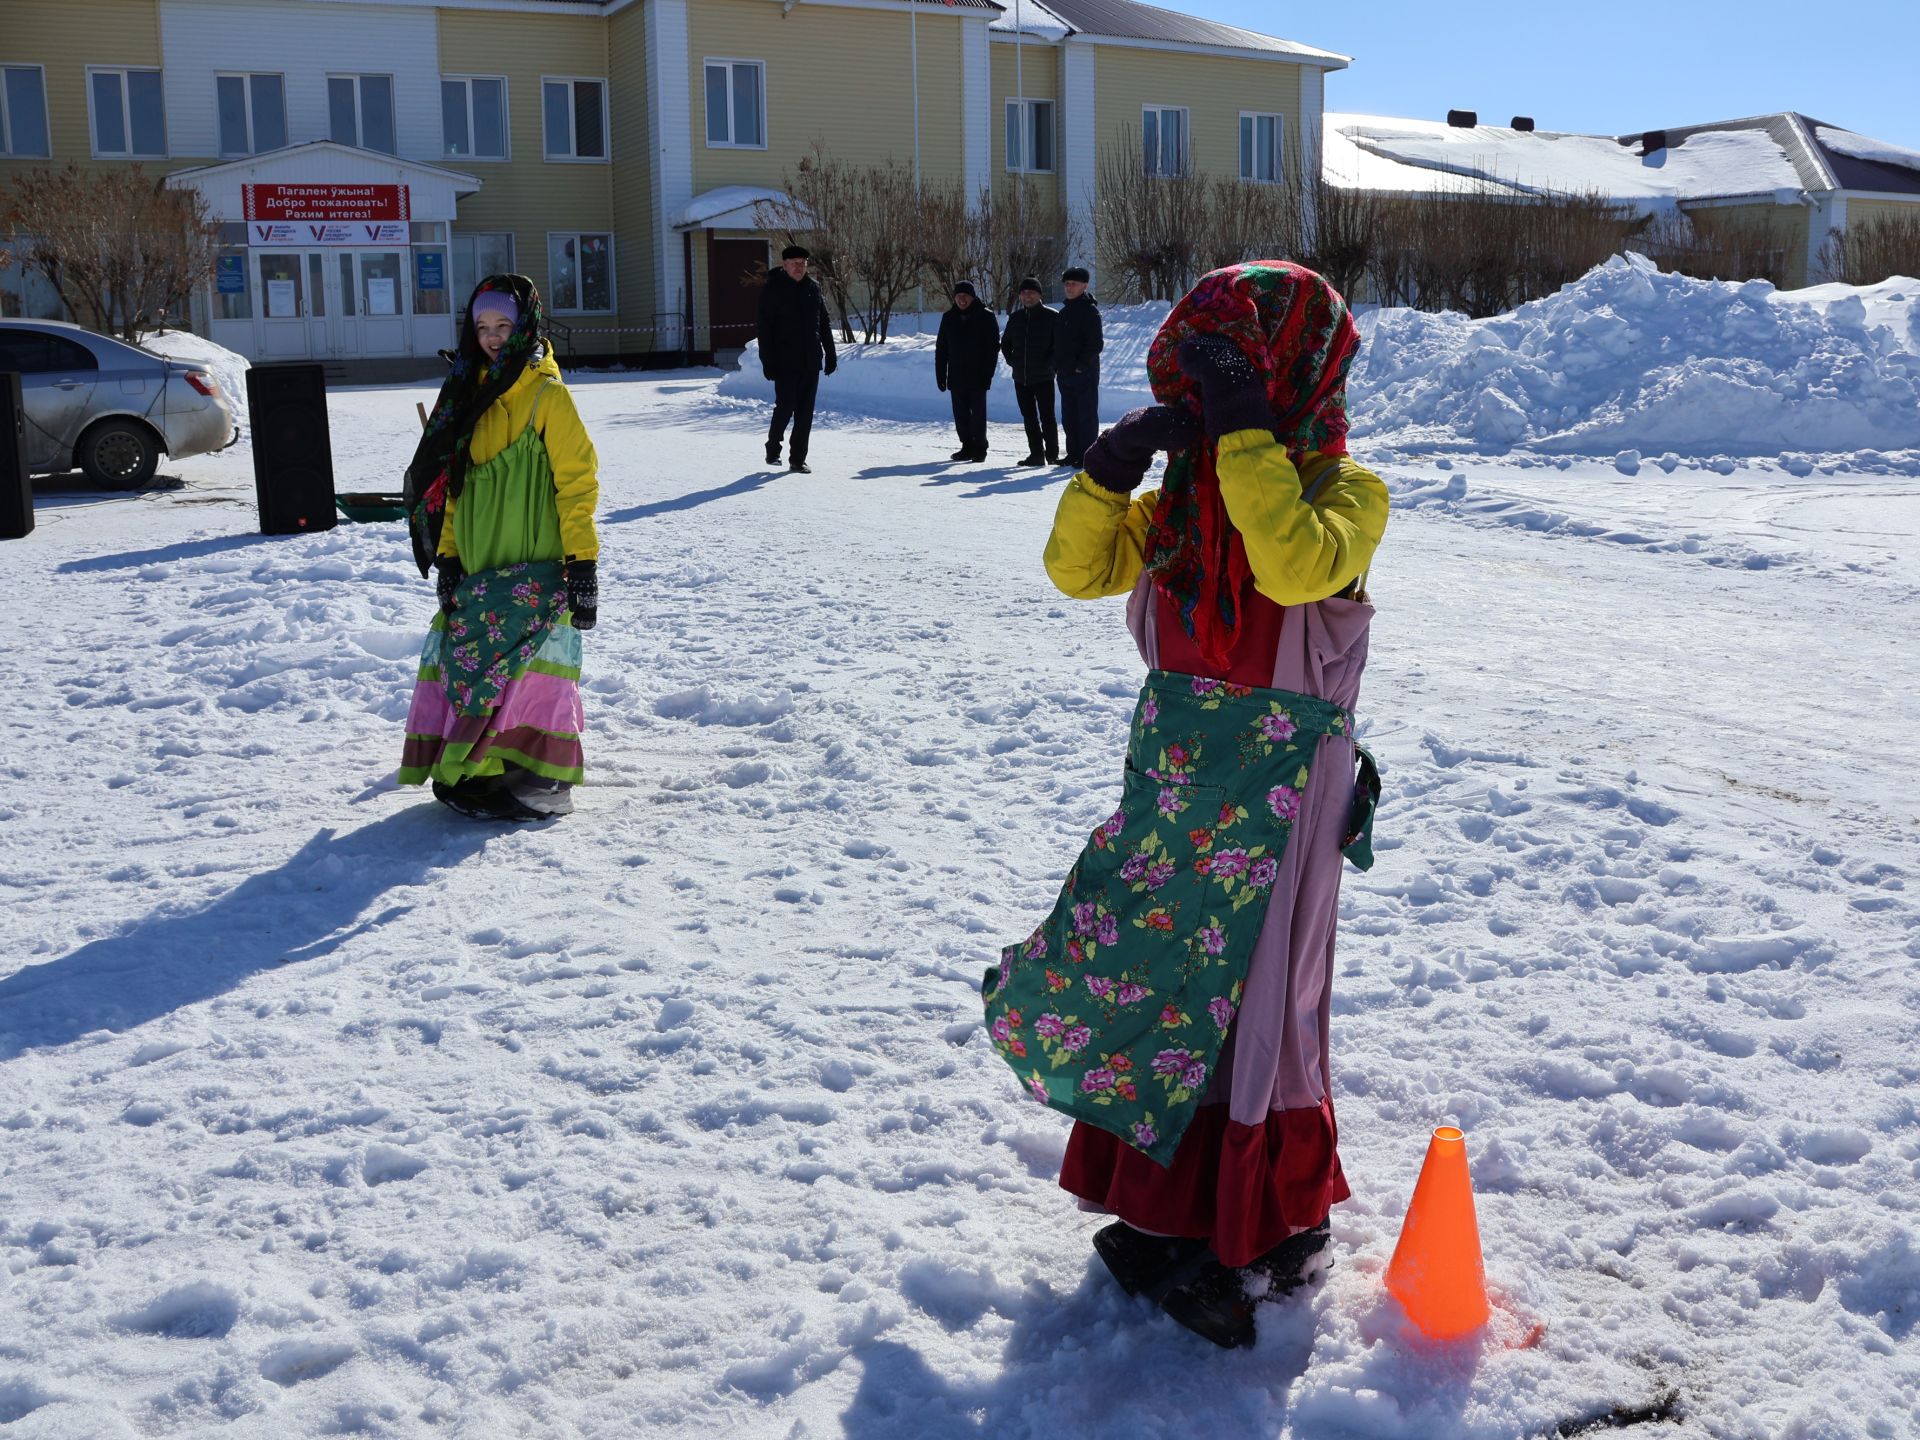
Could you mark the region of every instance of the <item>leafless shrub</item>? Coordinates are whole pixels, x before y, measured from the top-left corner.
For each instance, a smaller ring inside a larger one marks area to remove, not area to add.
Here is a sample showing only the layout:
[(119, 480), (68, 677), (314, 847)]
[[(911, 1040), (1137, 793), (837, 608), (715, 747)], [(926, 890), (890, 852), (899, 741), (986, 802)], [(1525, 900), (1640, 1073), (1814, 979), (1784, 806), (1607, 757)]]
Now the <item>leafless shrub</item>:
[(1662, 269), (1702, 279), (1732, 281), (1763, 279), (1777, 285), (1788, 284), (1790, 236), (1774, 216), (1729, 215), (1710, 209), (1698, 209), (1691, 212), (1673, 212), (1648, 223), (1633, 239), (1632, 246)]
[(51, 285), (70, 314), (91, 329), (131, 341), (165, 315), (186, 313), (194, 294), (214, 274), (218, 231), (203, 197), (196, 190), (169, 188), (138, 166), (87, 175), (72, 163), (60, 170), (36, 170), (14, 175), (7, 207), (0, 221), (28, 239), (19, 247), (18, 262), (24, 271), (40, 273)]
[(1822, 247), (1820, 259), (1823, 270), (1829, 279), (1852, 285), (1871, 285), (1894, 276), (1920, 277), (1920, 213), (1902, 216), (1884, 216), (1830, 233)]

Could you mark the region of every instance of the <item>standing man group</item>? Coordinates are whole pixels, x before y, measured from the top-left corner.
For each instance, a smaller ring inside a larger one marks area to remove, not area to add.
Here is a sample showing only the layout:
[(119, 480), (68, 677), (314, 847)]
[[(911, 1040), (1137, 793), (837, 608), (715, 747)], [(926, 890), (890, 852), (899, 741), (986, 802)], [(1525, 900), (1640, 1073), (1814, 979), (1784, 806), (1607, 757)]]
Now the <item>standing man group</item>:
[(1062, 278), (1066, 299), (1059, 313), (1054, 357), (1061, 402), (1061, 419), (1065, 434), (1065, 462), (1076, 470), (1082, 466), (1086, 449), (1097, 436), (1099, 428), (1098, 392), (1103, 334), (1099, 309), (1088, 289), (1090, 274), (1084, 267), (1065, 269)]
[(1017, 303), (1007, 323), (1000, 347), (1013, 375), (1016, 396), (1028, 440), (1028, 454), (1017, 464), (1022, 467), (1059, 464), (1060, 456), (1053, 394), (1056, 336), (1058, 313), (1044, 306), (1039, 280), (1029, 276), (1020, 282)]
[(960, 447), (951, 457), (954, 461), (982, 462), (987, 457), (987, 398), (997, 366), (1000, 337), (999, 325), (990, 308), (979, 303), (974, 285), (963, 280), (954, 286), (952, 308), (942, 316), (936, 339), (935, 363), (937, 388), (949, 394)]
[(819, 283), (808, 275), (809, 251), (791, 244), (783, 250), (781, 269), (770, 273), (758, 305), (757, 335), (763, 372), (775, 387), (775, 405), (766, 443), (766, 463), (778, 466), (789, 421), (792, 425), (788, 470), (798, 473), (812, 473), (806, 459), (818, 386), (822, 372), (831, 377), (838, 365), (829, 313)]

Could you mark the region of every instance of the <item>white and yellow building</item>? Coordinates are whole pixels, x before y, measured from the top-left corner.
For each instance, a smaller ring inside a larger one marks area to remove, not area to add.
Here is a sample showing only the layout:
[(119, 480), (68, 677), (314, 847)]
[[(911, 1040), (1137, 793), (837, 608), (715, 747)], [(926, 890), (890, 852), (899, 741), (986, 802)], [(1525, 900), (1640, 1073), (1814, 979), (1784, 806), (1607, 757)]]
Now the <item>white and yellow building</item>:
[[(453, 340), (453, 311), (479, 275), (510, 268), (533, 277), (577, 358), (709, 352), (744, 339), (742, 272), (768, 256), (768, 238), (753, 229), (754, 200), (774, 195), (815, 142), (850, 164), (894, 159), (974, 192), (1019, 173), (1050, 181), (1084, 237), (1102, 145), (1141, 144), (1148, 168), (1191, 167), (1270, 184), (1319, 172), (1323, 76), (1346, 56), (1124, 0), (228, 0), (65, 0), (10, 7), (0, 37), (0, 182), (27, 165), (142, 166), (202, 191), (223, 228), (219, 276), (197, 306), (196, 327), (254, 359), (427, 357)], [(49, 303), (16, 269), (0, 272), (9, 312)]]

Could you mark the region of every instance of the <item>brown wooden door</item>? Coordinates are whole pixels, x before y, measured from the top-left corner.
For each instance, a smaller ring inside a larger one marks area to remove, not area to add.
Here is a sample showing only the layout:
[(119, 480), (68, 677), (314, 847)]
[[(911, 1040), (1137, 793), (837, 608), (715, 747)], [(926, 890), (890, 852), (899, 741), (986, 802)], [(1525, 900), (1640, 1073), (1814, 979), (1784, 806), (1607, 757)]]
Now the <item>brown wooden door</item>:
[(708, 251), (710, 348), (717, 351), (744, 347), (755, 338), (758, 303), (770, 254), (767, 241), (756, 239), (718, 239), (708, 232)]

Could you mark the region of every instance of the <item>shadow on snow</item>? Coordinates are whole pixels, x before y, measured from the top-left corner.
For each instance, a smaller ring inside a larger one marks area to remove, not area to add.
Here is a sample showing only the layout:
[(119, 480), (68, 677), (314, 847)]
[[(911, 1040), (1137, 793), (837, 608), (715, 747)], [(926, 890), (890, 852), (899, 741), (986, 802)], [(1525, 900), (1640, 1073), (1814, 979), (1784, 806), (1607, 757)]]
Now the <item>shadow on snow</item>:
[(278, 867), (252, 875), (217, 900), (184, 914), (154, 914), (118, 933), (0, 979), (0, 1062), (31, 1048), (64, 1044), (96, 1030), (126, 1031), (178, 1009), (218, 996), (273, 965), (315, 959), (406, 912), (404, 903), (362, 918), (389, 891), (423, 882), (436, 870), (457, 864), (481, 850), (494, 829), (449, 821), (438, 805), (422, 803), (345, 834), (324, 828)]

